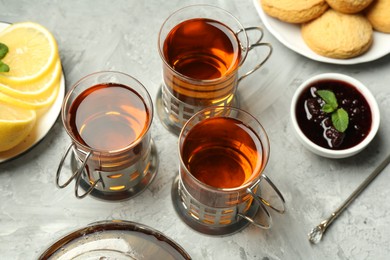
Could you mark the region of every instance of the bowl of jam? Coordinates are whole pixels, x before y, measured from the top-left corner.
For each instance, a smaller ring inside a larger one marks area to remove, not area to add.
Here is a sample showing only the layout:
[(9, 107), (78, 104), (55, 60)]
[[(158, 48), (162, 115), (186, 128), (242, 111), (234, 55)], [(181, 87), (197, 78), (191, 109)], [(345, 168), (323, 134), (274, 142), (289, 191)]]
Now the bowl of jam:
[(291, 114), (292, 124), (298, 138), (306, 148), (318, 155), (330, 158), (345, 158), (356, 154), (365, 148), (372, 140), (375, 136), (378, 130), (380, 122), (380, 113), (378, 105), (374, 97), (367, 87), (359, 81), (347, 75), (335, 73), (325, 73), (313, 77), (307, 80), (298, 87), (292, 99), (291, 108)]

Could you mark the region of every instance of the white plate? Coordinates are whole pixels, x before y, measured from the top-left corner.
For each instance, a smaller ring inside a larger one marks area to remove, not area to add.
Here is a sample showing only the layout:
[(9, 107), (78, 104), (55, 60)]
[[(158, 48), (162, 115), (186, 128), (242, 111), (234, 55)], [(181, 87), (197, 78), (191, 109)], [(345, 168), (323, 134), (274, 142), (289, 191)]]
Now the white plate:
[[(64, 98), (65, 92), (65, 81), (64, 76), (62, 73), (59, 92), (55, 101), (49, 110), (40, 116), (35, 125), (32, 131), (27, 138), (15, 147), (9, 150), (0, 153), (0, 163), (7, 161), (20, 155), (26, 152), (43, 139), (52, 127), (56, 121), (61, 110), (62, 102)], [(5, 29), (10, 24), (0, 22), (0, 31)]]
[(341, 64), (346, 65), (363, 63), (375, 60), (384, 56), (390, 53), (390, 34), (381, 33), (375, 31), (374, 34), (373, 44), (367, 52), (357, 57), (348, 59), (336, 59), (324, 57), (317, 54), (310, 49), (302, 39), (300, 31), (300, 25), (292, 24), (283, 22), (264, 13), (259, 1), (262, 0), (253, 0), (255, 6), (260, 17), (268, 31), (284, 45), (294, 51), (310, 59), (322, 62), (336, 64)]

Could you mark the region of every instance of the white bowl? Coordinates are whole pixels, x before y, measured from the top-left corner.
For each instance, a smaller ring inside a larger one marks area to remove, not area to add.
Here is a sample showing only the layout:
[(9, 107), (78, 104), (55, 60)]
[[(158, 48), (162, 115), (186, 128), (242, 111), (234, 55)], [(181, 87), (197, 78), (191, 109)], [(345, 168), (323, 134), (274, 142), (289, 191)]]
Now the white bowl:
[[(317, 75), (307, 80), (298, 87), (292, 98), (290, 113), (293, 127), (298, 138), (305, 147), (314, 153), (321, 156), (329, 158), (343, 158), (352, 156), (363, 150), (372, 140), (375, 136), (379, 128), (380, 122), (380, 113), (378, 105), (374, 97), (367, 87), (359, 81), (347, 75), (335, 73), (327, 73), (323, 74)], [(299, 97), (306, 88), (313, 83), (326, 80), (335, 80), (345, 82), (355, 87), (365, 98), (371, 110), (372, 120), (371, 128), (367, 136), (359, 143), (353, 147), (341, 150), (335, 150), (328, 148), (321, 147), (310, 140), (302, 131), (298, 124), (296, 117), (296, 105)]]

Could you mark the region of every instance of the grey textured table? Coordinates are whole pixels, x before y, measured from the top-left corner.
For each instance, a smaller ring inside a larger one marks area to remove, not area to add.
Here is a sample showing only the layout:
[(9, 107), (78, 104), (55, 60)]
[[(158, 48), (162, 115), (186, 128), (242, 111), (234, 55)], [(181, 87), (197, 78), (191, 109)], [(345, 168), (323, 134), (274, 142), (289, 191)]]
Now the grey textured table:
[[(320, 63), (301, 56), (281, 45), (267, 30), (265, 40), (274, 45), (274, 53), (268, 63), (258, 72), (242, 82), (239, 90), (242, 107), (259, 119), (269, 134), (271, 145), (271, 154), (266, 173), (277, 185), (285, 196), (287, 209), (286, 214), (281, 216), (273, 214), (274, 226), (267, 231), (251, 226), (236, 234), (222, 237), (205, 236), (190, 229), (177, 217), (171, 202), (170, 190), (173, 177), (177, 174), (178, 164), (177, 137), (169, 133), (155, 116), (152, 128), (152, 135), (157, 146), (160, 160), (158, 176), (145, 192), (134, 199), (118, 203), (102, 202), (89, 197), (79, 200), (75, 198), (72, 187), (60, 190), (55, 187), (55, 174), (58, 163), (70, 140), (59, 119), (47, 136), (33, 149), (18, 158), (0, 165), (0, 259), (35, 259), (54, 241), (69, 232), (98, 220), (119, 219), (135, 221), (152, 227), (162, 232), (182, 245), (194, 259), (388, 259), (390, 252), (390, 208), (389, 197), (390, 167), (386, 169), (329, 229), (322, 242), (314, 246), (309, 243), (306, 236), (309, 230), (330, 213), (358, 186), (390, 150), (390, 55), (366, 64), (344, 66)], [(75, 1), (2, 1), (0, 3), (0, 20), (11, 22), (31, 20), (42, 24), (52, 31), (57, 39), (65, 76), (67, 89), (80, 78), (92, 72), (104, 70), (118, 70), (134, 76), (146, 86), (152, 97), (156, 97), (161, 78), (161, 62), (157, 49), (157, 37), (160, 26), (166, 17), (179, 7), (201, 1), (138, 1), (134, 0), (112, 1), (95, 0)], [(357, 156), (341, 160), (324, 159), (313, 154), (305, 149), (294, 136), (289, 119), (289, 104), (294, 91), (299, 84), (310, 76), (324, 72), (339, 72), (353, 76), (367, 85), (377, 99), (382, 115), (382, 123), (378, 134), (371, 145)], [(204, 1), (231, 11), (245, 26), (262, 25), (261, 21), (251, 1)]]

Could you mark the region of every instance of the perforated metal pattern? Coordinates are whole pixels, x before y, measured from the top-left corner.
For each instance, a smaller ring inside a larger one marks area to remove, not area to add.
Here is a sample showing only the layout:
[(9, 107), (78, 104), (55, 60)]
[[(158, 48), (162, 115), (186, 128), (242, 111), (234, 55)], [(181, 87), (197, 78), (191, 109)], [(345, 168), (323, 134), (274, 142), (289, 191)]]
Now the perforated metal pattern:
[(231, 207), (217, 208), (207, 206), (201, 203), (195, 199), (191, 196), (183, 185), (181, 181), (179, 181), (178, 189), (179, 191), (179, 197), (183, 206), (188, 214), (190, 216), (199, 222), (205, 225), (215, 227), (227, 226), (236, 223), (239, 219), (238, 213), (244, 214), (248, 211), (251, 205), (252, 201), (251, 197), (249, 195), (246, 200), (243, 200), (242, 202)]
[[(101, 182), (96, 185), (95, 189), (104, 192), (117, 192), (121, 191), (128, 190), (140, 183), (148, 172), (151, 165), (151, 147), (149, 147), (148, 151), (137, 161), (132, 165), (124, 169), (117, 171), (108, 172), (100, 171), (94, 171), (88, 172), (84, 170), (82, 174), (82, 179), (87, 183), (93, 184), (97, 180), (101, 179)], [(78, 159), (78, 163), (82, 163)], [(90, 174), (90, 178), (88, 178), (88, 174)]]
[[(152, 182), (158, 171), (158, 155), (157, 150), (152, 139), (151, 144), (144, 155), (139, 159), (137, 158), (136, 162), (125, 168), (121, 169), (117, 167), (115, 171), (96, 171), (98, 170), (88, 172), (87, 168), (81, 168), (81, 162), (74, 153), (71, 157), (71, 166), (72, 172), (76, 173), (75, 181), (75, 194), (77, 198), (83, 198), (89, 194), (94, 197), (106, 201), (119, 201), (129, 199), (141, 193)], [(85, 191), (84, 194), (80, 194), (79, 189), (80, 187)], [(83, 169), (81, 174), (79, 169)]]
[[(162, 100), (164, 111), (168, 116), (169, 119), (173, 125), (180, 129), (195, 113), (207, 107), (205, 106), (195, 106), (187, 104), (181, 101), (172, 95), (166, 86), (163, 83), (161, 88), (162, 94)], [(213, 104), (213, 106), (227, 106), (232, 105), (233, 102), (232, 99), (224, 99), (223, 101), (219, 102)]]

